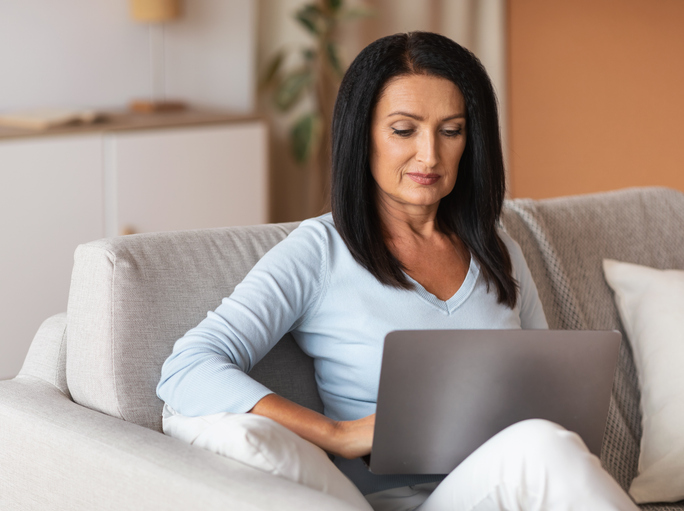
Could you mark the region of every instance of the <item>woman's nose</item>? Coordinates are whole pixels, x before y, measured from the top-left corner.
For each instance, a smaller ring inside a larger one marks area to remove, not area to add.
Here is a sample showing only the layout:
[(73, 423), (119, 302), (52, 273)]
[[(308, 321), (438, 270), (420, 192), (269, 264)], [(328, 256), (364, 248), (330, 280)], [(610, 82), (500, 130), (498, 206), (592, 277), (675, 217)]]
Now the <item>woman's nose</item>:
[(427, 132), (423, 132), (417, 139), (417, 143), (416, 160), (424, 164), (429, 168), (434, 167), (439, 161), (436, 143), (436, 138), (434, 134)]

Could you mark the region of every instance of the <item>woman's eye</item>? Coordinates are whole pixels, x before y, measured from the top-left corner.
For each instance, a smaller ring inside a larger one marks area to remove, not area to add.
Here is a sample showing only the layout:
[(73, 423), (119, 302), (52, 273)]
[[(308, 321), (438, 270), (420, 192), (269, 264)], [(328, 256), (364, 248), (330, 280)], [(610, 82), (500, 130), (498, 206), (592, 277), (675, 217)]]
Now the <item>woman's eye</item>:
[(445, 136), (450, 137), (454, 137), (459, 136), (462, 132), (463, 131), (459, 128), (460, 129), (448, 129), (442, 130), (442, 132)]
[(411, 129), (407, 129), (399, 130), (401, 129), (392, 128), (393, 132), (393, 134), (397, 135), (401, 137), (406, 137), (410, 136), (413, 132), (413, 130)]

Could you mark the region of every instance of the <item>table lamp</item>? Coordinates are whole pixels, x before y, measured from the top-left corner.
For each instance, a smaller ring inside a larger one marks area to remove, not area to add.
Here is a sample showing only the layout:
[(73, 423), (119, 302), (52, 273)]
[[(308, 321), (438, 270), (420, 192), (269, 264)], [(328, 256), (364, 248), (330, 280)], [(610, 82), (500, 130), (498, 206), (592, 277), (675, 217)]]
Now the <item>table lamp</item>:
[(150, 99), (132, 101), (130, 106), (131, 110), (144, 113), (162, 112), (184, 110), (186, 105), (182, 102), (165, 100), (165, 88), (164, 23), (180, 17), (180, 0), (129, 0), (131, 17), (136, 21), (148, 24), (149, 32), (150, 74), (151, 95)]

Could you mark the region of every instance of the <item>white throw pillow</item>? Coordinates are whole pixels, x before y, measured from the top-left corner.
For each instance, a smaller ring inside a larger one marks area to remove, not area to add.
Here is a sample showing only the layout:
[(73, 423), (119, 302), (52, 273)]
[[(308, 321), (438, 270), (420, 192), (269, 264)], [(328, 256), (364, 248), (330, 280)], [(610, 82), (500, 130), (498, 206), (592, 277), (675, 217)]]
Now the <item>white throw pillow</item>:
[(370, 505), (356, 487), (332, 462), (321, 448), (303, 439), (285, 427), (268, 418), (250, 413), (242, 414), (222, 413), (197, 417), (186, 417), (175, 412), (172, 408), (165, 404), (163, 412), (163, 430), (165, 434), (230, 458), (266, 472), (282, 477), (325, 493), (347, 502), (360, 510), (372, 511)]
[(643, 430), (637, 477), (633, 480), (629, 492), (637, 503), (654, 502), (673, 502), (684, 499), (684, 270), (662, 270), (605, 259), (603, 265), (606, 280), (615, 293), (615, 301), (633, 352), (641, 393), (641, 405)]

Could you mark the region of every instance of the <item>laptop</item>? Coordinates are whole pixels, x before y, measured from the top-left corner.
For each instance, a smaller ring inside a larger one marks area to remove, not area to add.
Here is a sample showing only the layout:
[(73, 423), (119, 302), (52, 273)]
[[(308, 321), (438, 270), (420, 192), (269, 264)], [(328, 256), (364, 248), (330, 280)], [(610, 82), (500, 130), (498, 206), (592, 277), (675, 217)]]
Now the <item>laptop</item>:
[(508, 426), (526, 419), (537, 418), (547, 419), (579, 434), (591, 452), (600, 455), (621, 339), (621, 333), (613, 331), (502, 330), (424, 330), (420, 331), (393, 331), (386, 336), (381, 369), (374, 436), (369, 468), (375, 474), (447, 474), (487, 440)]

